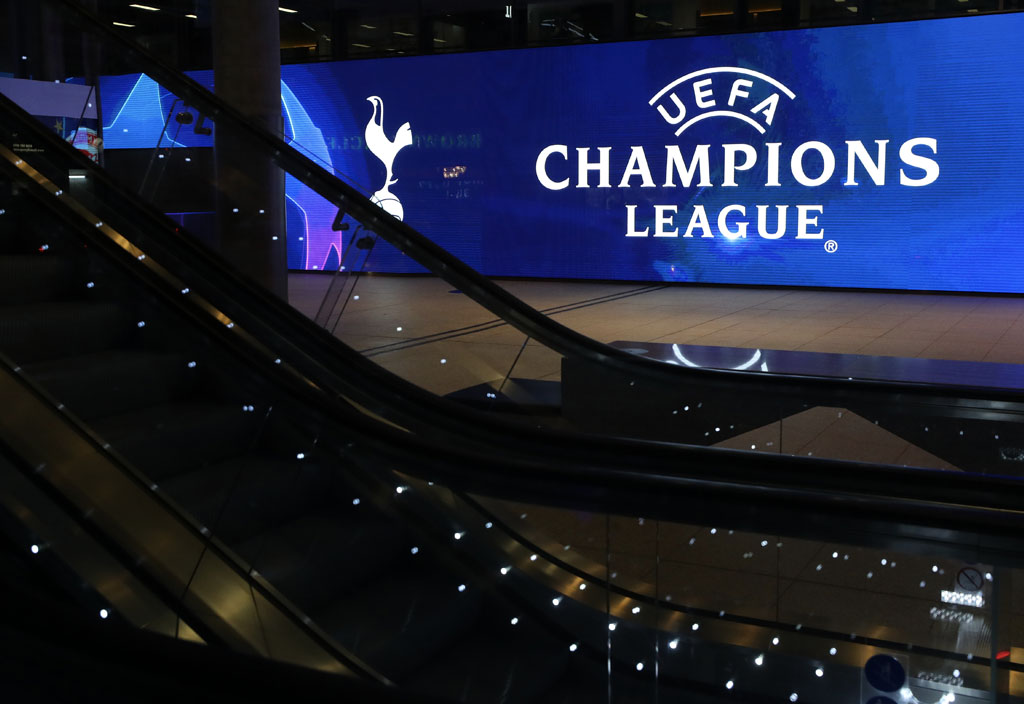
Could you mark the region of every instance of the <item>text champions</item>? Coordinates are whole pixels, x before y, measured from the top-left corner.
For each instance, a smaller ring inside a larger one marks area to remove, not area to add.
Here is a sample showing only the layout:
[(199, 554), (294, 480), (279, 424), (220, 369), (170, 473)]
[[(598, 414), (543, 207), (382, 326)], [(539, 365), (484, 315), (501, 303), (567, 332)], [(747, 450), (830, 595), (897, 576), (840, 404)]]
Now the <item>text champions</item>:
[[(551, 144), (540, 151), (535, 162), (537, 180), (545, 189), (590, 188), (739, 188), (744, 175), (760, 163), (757, 173), (763, 176), (763, 183), (743, 185), (769, 189), (795, 184), (809, 188), (819, 187), (833, 179), (840, 179), (844, 187), (885, 186), (889, 161), (894, 153), (899, 162), (898, 183), (905, 187), (924, 187), (939, 178), (938, 147), (935, 138), (912, 138), (896, 146), (888, 140), (846, 140), (844, 149), (836, 150), (821, 141), (808, 141), (789, 151), (779, 142), (764, 143), (760, 149), (746, 143), (724, 144), (714, 150), (716, 165), (720, 164), (721, 182), (712, 183), (712, 145), (699, 144), (686, 153), (677, 145), (667, 145), (652, 158), (642, 145), (614, 152), (612, 147), (574, 147), (564, 144)], [(625, 237), (715, 237), (714, 223), (720, 235), (729, 239), (747, 238), (748, 226), (756, 222), (757, 237), (776, 241), (792, 230), (796, 239), (823, 239), (825, 227), (818, 221), (825, 207), (811, 204), (793, 206), (796, 216), (789, 214), (790, 205), (754, 205), (752, 213), (742, 204), (727, 205), (711, 218), (703, 205), (693, 205), (689, 214), (680, 214), (678, 204), (653, 205), (653, 213), (641, 213), (641, 218), (653, 219), (653, 233), (650, 226), (638, 229), (637, 205), (625, 205)]]

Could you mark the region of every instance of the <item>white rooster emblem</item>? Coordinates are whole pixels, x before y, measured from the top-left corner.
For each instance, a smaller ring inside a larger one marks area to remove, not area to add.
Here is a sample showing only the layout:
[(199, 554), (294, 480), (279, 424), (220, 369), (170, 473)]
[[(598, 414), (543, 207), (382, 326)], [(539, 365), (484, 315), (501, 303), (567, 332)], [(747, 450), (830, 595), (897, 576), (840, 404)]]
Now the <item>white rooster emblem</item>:
[(408, 121), (399, 127), (393, 139), (389, 139), (384, 132), (383, 121), (383, 101), (378, 95), (366, 98), (373, 106), (373, 113), (365, 129), (365, 142), (369, 151), (383, 163), (386, 169), (386, 178), (384, 186), (372, 195), (371, 200), (397, 219), (403, 220), (404, 210), (399, 199), (388, 189), (398, 181), (393, 176), (393, 166), (395, 158), (400, 150), (412, 144), (412, 132)]

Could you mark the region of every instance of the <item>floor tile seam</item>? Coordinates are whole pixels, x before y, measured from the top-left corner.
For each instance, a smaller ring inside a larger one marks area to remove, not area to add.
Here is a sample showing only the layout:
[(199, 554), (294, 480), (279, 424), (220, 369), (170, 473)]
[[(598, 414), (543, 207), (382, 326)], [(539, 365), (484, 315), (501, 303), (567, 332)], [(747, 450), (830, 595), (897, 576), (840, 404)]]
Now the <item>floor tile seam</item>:
[[(904, 467), (911, 467), (919, 469), (929, 469), (943, 471), (948, 471), (965, 472), (969, 471), (956, 466), (951, 462), (938, 455), (908, 441), (906, 446), (900, 453), (899, 457), (891, 464)], [(938, 461), (928, 465), (901, 463), (901, 460), (914, 451), (923, 452)], [(946, 463), (949, 467), (944, 467), (936, 466), (940, 463)]]
[[(779, 432), (779, 451), (777, 454), (785, 454), (794, 457), (806, 456), (803, 453), (807, 446), (820, 438), (824, 433), (835, 425), (842, 419), (839, 415), (835, 417), (809, 440), (801, 444), (795, 452), (783, 449), (783, 434), (784, 429), (781, 425), (788, 419), (792, 419), (799, 414), (794, 414), (785, 418), (779, 420), (780, 425)], [(825, 408), (822, 406), (816, 406), (813, 408)], [(851, 412), (844, 408), (842, 411)], [(826, 408), (832, 408), (831, 406)]]
[[(396, 342), (386, 345), (359, 350), (360, 354), (368, 358), (409, 349), (434, 343), (452, 340), (462, 337), (492, 330), (505, 326), (508, 323), (502, 322), (494, 322), (486, 327), (473, 328), (462, 332), (446, 332), (409, 340)], [(510, 344), (498, 342), (481, 341), (476, 344)]]
[[(440, 332), (401, 342), (360, 350), (361, 354), (370, 357), (385, 353), (419, 346), (495, 329), (510, 324), (500, 318), (496, 318), (473, 325)], [(619, 300), (666, 287), (647, 287), (618, 293), (595, 299), (586, 299), (575, 303), (544, 309), (538, 311), (550, 317), (560, 313), (600, 304)], [(571, 308), (567, 306), (576, 306)]]
[[(763, 304), (764, 301), (738, 308), (688, 327), (684, 328), (679, 332), (684, 332), (698, 326), (713, 322), (745, 311), (756, 310), (758, 306)], [(712, 334), (730, 329), (742, 323), (737, 322), (707, 334)], [(792, 292), (787, 292), (768, 300), (775, 300), (790, 294)]]
[[(781, 574), (776, 577), (777, 582), (775, 603), (776, 611), (776, 620), (781, 621), (780, 614), (781, 604), (786, 594), (793, 586), (797, 582), (793, 579), (788, 580), (788, 584), (783, 587)], [(817, 552), (803, 564), (797, 572), (799, 574), (810, 565), (821, 551), (826, 549), (825, 543), (821, 543)], [(782, 542), (782, 536), (777, 536), (776, 542)], [(780, 453), (781, 451), (781, 433), (780, 435)]]
[[(993, 344), (991, 349), (988, 351), (991, 352), (997, 345), (1004, 344), (1003, 341), (1007, 336), (1012, 328), (1012, 325), (1011, 328), (1007, 328)], [(1015, 344), (1011, 342), (1005, 344)]]
[(550, 316), (560, 313), (568, 312), (605, 303), (616, 302), (628, 298), (653, 292), (667, 288), (666, 286), (657, 286), (653, 287), (646, 287), (627, 291), (602, 297), (594, 298), (544, 309), (540, 311)]

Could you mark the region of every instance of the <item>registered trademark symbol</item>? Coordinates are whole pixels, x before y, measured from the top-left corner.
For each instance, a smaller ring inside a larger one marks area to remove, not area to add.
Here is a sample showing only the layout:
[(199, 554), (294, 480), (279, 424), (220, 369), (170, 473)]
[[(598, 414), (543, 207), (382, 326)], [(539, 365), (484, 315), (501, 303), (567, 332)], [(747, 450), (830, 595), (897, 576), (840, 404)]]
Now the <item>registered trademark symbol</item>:
[(831, 239), (825, 242), (824, 247), (825, 251), (829, 253), (833, 253), (837, 251), (838, 247), (838, 243), (834, 240)]

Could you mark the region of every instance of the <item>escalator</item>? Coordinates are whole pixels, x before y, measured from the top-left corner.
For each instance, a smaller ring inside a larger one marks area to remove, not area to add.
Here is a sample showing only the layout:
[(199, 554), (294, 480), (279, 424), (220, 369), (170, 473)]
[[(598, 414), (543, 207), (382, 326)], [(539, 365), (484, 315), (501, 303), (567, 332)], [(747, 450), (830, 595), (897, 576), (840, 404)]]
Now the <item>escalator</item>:
[[(915, 458), (921, 466), (1003, 475), (1018, 474), (1020, 404), (1018, 391), (977, 385), (970, 380), (932, 385), (918, 381), (895, 381), (867, 373), (856, 378), (814, 371), (780, 374), (755, 370), (707, 369), (676, 362), (666, 364), (617, 346), (603, 345), (531, 308), (498, 283), (485, 278), (410, 227), (384, 213), (349, 176), (329, 168), (315, 145), (302, 143), (294, 129), (274, 135), (251, 125), (202, 87), (210, 76), (186, 77), (154, 59), (87, 14), (70, 16), (106, 49), (100, 73), (134, 86), (133, 92), (161, 96), (145, 124), (152, 126), (140, 143), (151, 144), (143, 183), (133, 182), (134, 173), (121, 183), (169, 211), (179, 189), (204, 191), (207, 205), (224, 194), (213, 173), (210, 141), (191, 134), (197, 128), (231, 122), (252, 163), (279, 169), (288, 184), (302, 184), (301, 206), (338, 228), (339, 255), (337, 276), (326, 285), (316, 319), (358, 349), (378, 350), (396, 334), (416, 329), (421, 321), (372, 315), (388, 295), (359, 297), (360, 274), (377, 271), (381, 260), (412, 259), (434, 275), (429, 295), (437, 300), (437, 316), (450, 320), (447, 328), (427, 327), (402, 354), (370, 352), (378, 364), (425, 389), (473, 400), (473, 407), (511, 408), (547, 425), (529, 385), (562, 391), (558, 422), (592, 434), (612, 434), (705, 445), (738, 440), (753, 430), (778, 436), (770, 443), (753, 443), (757, 451), (777, 453), (788, 425), (800, 425), (805, 411), (823, 408), (844, 410), (924, 451)], [(479, 333), (477, 350), (446, 355), (446, 346), (429, 340), (441, 330), (459, 330), (468, 309), (490, 312), (504, 329)], [(483, 435), (486, 421), (472, 411), (462, 417)], [(847, 449), (832, 450), (838, 459), (859, 459)], [(525, 398), (503, 392), (510, 387), (526, 391)], [(320, 363), (338, 358), (325, 349)], [(174, 205), (174, 216), (185, 222), (180, 205)], [(138, 110), (138, 103), (124, 104), (119, 109)], [(305, 225), (325, 227), (311, 217)], [(450, 405), (444, 418), (460, 412)], [(500, 423), (491, 437), (503, 436)]]
[[(614, 656), (602, 664), (599, 647), (613, 620), (587, 603), (561, 604), (566, 595), (543, 582), (542, 573), (569, 574), (569, 588), (594, 583), (586, 597), (599, 591), (600, 574), (568, 570), (562, 560), (521, 540), (517, 549), (474, 546), (472, 556), (452, 554), (439, 525), (455, 523), (453, 535), (463, 534), (459, 513), (429, 514), (430, 502), (405, 512), (393, 498), (430, 492), (426, 482), (394, 485), (401, 478), (372, 469), (388, 459), (338, 451), (361, 436), (302, 407), (324, 403), (313, 396), (300, 403), (280, 393), (281, 383), (256, 373), (259, 358), (251, 344), (244, 356), (231, 341), (235, 327), (190, 318), (175, 302), (188, 294), (156, 283), (140, 254), (109, 242), (109, 233), (62, 207), (44, 208), (46, 198), (62, 198), (22, 178), (5, 203), (7, 257), (13, 270), (34, 272), (31, 291), (19, 286), (4, 307), (7, 348), (17, 355), (17, 373), (33, 380), (36, 394), (60, 395), (72, 415), (65, 422), (86, 423), (122, 457), (125, 468), (136, 467), (153, 483), (149, 488), (197, 518), (200, 534), (214, 534), (250, 576), (256, 572), (284, 594), (351, 663), (356, 655), (382, 676), (420, 691), (468, 701), (570, 701), (601, 696), (609, 680), (601, 678), (600, 665), (613, 666), (615, 701), (648, 701), (655, 688), (637, 675), (638, 655), (656, 641), (666, 653), (680, 650), (679, 639), (644, 624), (622, 623)], [(758, 655), (727, 644), (689, 643), (676, 663), (680, 674), (660, 673), (657, 691), (666, 697), (679, 688), (694, 701), (714, 701), (726, 680), (716, 661), (731, 672)], [(484, 577), (480, 563), (487, 559), (523, 563), (505, 590)], [(747, 701), (784, 701), (786, 693), (763, 693), (774, 685), (758, 682), (745, 696)], [(767, 631), (781, 628), (778, 622), (750, 623), (721, 614), (722, 621)], [(154, 388), (149, 377), (165, 377), (160, 364), (181, 374)], [(829, 667), (849, 687), (857, 668)], [(628, 591), (626, 614), (650, 605)], [(538, 606), (558, 600), (559, 619), (544, 614)], [(547, 565), (539, 576), (528, 573), (539, 551)], [(804, 683), (804, 701), (824, 700)], [(55, 281), (45, 273), (55, 270), (68, 273)], [(419, 453), (428, 475), (434, 462)], [(269, 370), (282, 367), (269, 358), (262, 361)]]
[[(582, 508), (580, 471), (573, 483), (554, 469), (509, 465), (507, 458), (460, 454), (436, 444), (404, 448), (400, 430), (386, 434), (342, 405), (326, 406), (321, 393), (291, 388), (298, 375), (251, 341), (236, 339), (243, 325), (228, 327), (221, 313), (202, 316), (181, 302), (195, 300), (203, 285), (186, 294), (159, 275), (164, 258), (141, 253), (75, 212), (76, 203), (32, 180), (26, 161), (10, 155), (8, 176), (17, 180), (4, 206), (6, 255), (11, 270), (34, 272), (4, 304), (5, 345), (18, 362), (10, 368), (36, 397), (60, 397), (68, 414), (63, 421), (109, 447), (138, 488), (193, 517), (192, 528), (241, 573), (253, 579), (302, 624), (308, 617), (315, 639), (349, 665), (422, 692), (466, 701), (575, 701), (581, 696), (600, 697), (609, 684), (601, 669), (611, 666), (615, 701), (648, 701), (656, 689), (635, 667), (656, 643), (664, 653), (680, 651), (679, 635), (660, 621), (633, 620), (652, 607), (671, 623), (681, 614), (716, 619), (713, 610), (670, 609), (594, 567), (579, 569), (515, 531), (510, 520), (435, 494), (443, 490), (380, 468), (409, 469), (424, 477), (450, 477), (467, 487), (482, 490), (489, 483), (471, 478), (482, 467), (504, 471), (509, 482), (490, 489), (507, 498), (525, 495)], [(678, 690), (714, 701), (727, 674), (758, 654), (738, 650), (735, 633), (721, 644), (691, 640), (675, 660), (676, 672), (659, 672), (656, 691), (665, 697)], [(203, 600), (203, 570), (196, 569), (177, 604), (208, 640), (240, 644), (209, 623), (215, 608)], [(624, 512), (633, 501), (649, 515), (679, 513), (666, 505), (659, 507), (635, 480), (614, 506)], [(25, 423), (44, 439), (46, 424), (20, 406), (18, 417), (5, 419), (10, 437), (26, 437)], [(778, 674), (779, 683), (739, 689), (752, 701), (782, 701), (787, 693), (761, 692), (793, 681)], [(767, 633), (783, 627), (723, 613), (716, 620)], [(606, 471), (589, 500), (614, 505), (601, 491), (617, 486)], [(618, 625), (613, 658), (603, 658), (601, 646), (611, 624)], [(603, 581), (606, 601), (614, 596), (626, 619), (599, 608)], [(670, 497), (681, 506), (692, 487), (683, 484)], [(558, 495), (537, 470), (568, 485)], [(977, 546), (961, 546), (963, 559), (982, 559)], [(70, 446), (64, 440), (34, 448), (37, 453)], [(829, 669), (849, 681), (857, 671), (845, 666)], [(476, 534), (502, 530), (501, 539), (479, 539)], [(804, 700), (822, 700), (803, 684)], [(114, 535), (143, 530), (123, 524)], [(665, 494), (668, 487), (655, 483), (649, 488)], [(557, 619), (544, 611), (557, 603)], [(53, 269), (68, 275), (46, 279)], [(656, 448), (645, 448), (649, 463)]]
[[(214, 606), (253, 591), (343, 669), (457, 701), (648, 701), (657, 696), (709, 702), (726, 695), (746, 701), (795, 701), (792, 683), (812, 650), (840, 636), (839, 630), (669, 603), (660, 593), (618, 583), (611, 565), (585, 567), (544, 547), (467, 493), (641, 518), (712, 520), (730, 506), (732, 528), (827, 536), (864, 545), (931, 544), (955, 561), (1017, 567), (1018, 489), (1012, 480), (907, 472), (887, 468), (538, 432), (525, 423), (491, 419), (411, 388), (344, 348), (228, 270), (224, 263), (181, 237), (155, 212), (39, 132), (33, 154), (4, 153), (3, 294), (0, 328), (10, 385), (49, 413), (5, 418), (9, 450), (18, 457), (39, 453), (25, 470), (60, 461), (66, 442), (9, 447), (32, 426), (72, 433), (158, 505), (154, 512), (96, 529), (120, 544), (160, 511), (173, 519), (240, 580), (237, 592), (220, 594), (199, 566), (171, 589), (155, 567), (147, 578), (206, 638), (279, 658), (266, 622), (248, 642)], [(450, 279), (564, 353), (586, 356), (595, 348), (457, 267)], [(764, 682), (746, 674), (761, 638), (781, 629), (804, 643)], [(978, 692), (997, 655), (974, 644), (925, 648), (924, 656), (960, 662)], [(828, 687), (856, 690), (860, 668), (853, 659), (828, 670), (841, 679), (816, 684), (814, 667), (803, 673), (800, 701), (828, 701)], [(375, 230), (406, 238), (410, 252), (441, 260), (425, 243), (348, 196)], [(860, 654), (880, 650), (913, 651), (912, 641), (851, 634), (843, 639)], [(725, 377), (727, 384), (777, 390), (783, 384), (825, 395), (817, 380)], [(657, 379), (681, 371), (603, 352), (612, 367)], [(13, 144), (33, 130), (31, 121), (7, 105), (4, 144)], [(720, 620), (723, 633), (705, 640), (695, 616)], [(60, 180), (73, 168), (89, 173), (85, 189)], [(847, 384), (843, 393), (877, 400), (878, 392)], [(650, 659), (650, 652), (680, 654), (673, 662)], [(94, 499), (77, 495), (76, 509), (87, 512)], [(927, 390), (886, 388), (890, 398)], [(844, 525), (828, 525), (828, 516), (844, 516)], [(770, 472), (774, 486), (756, 483)]]

